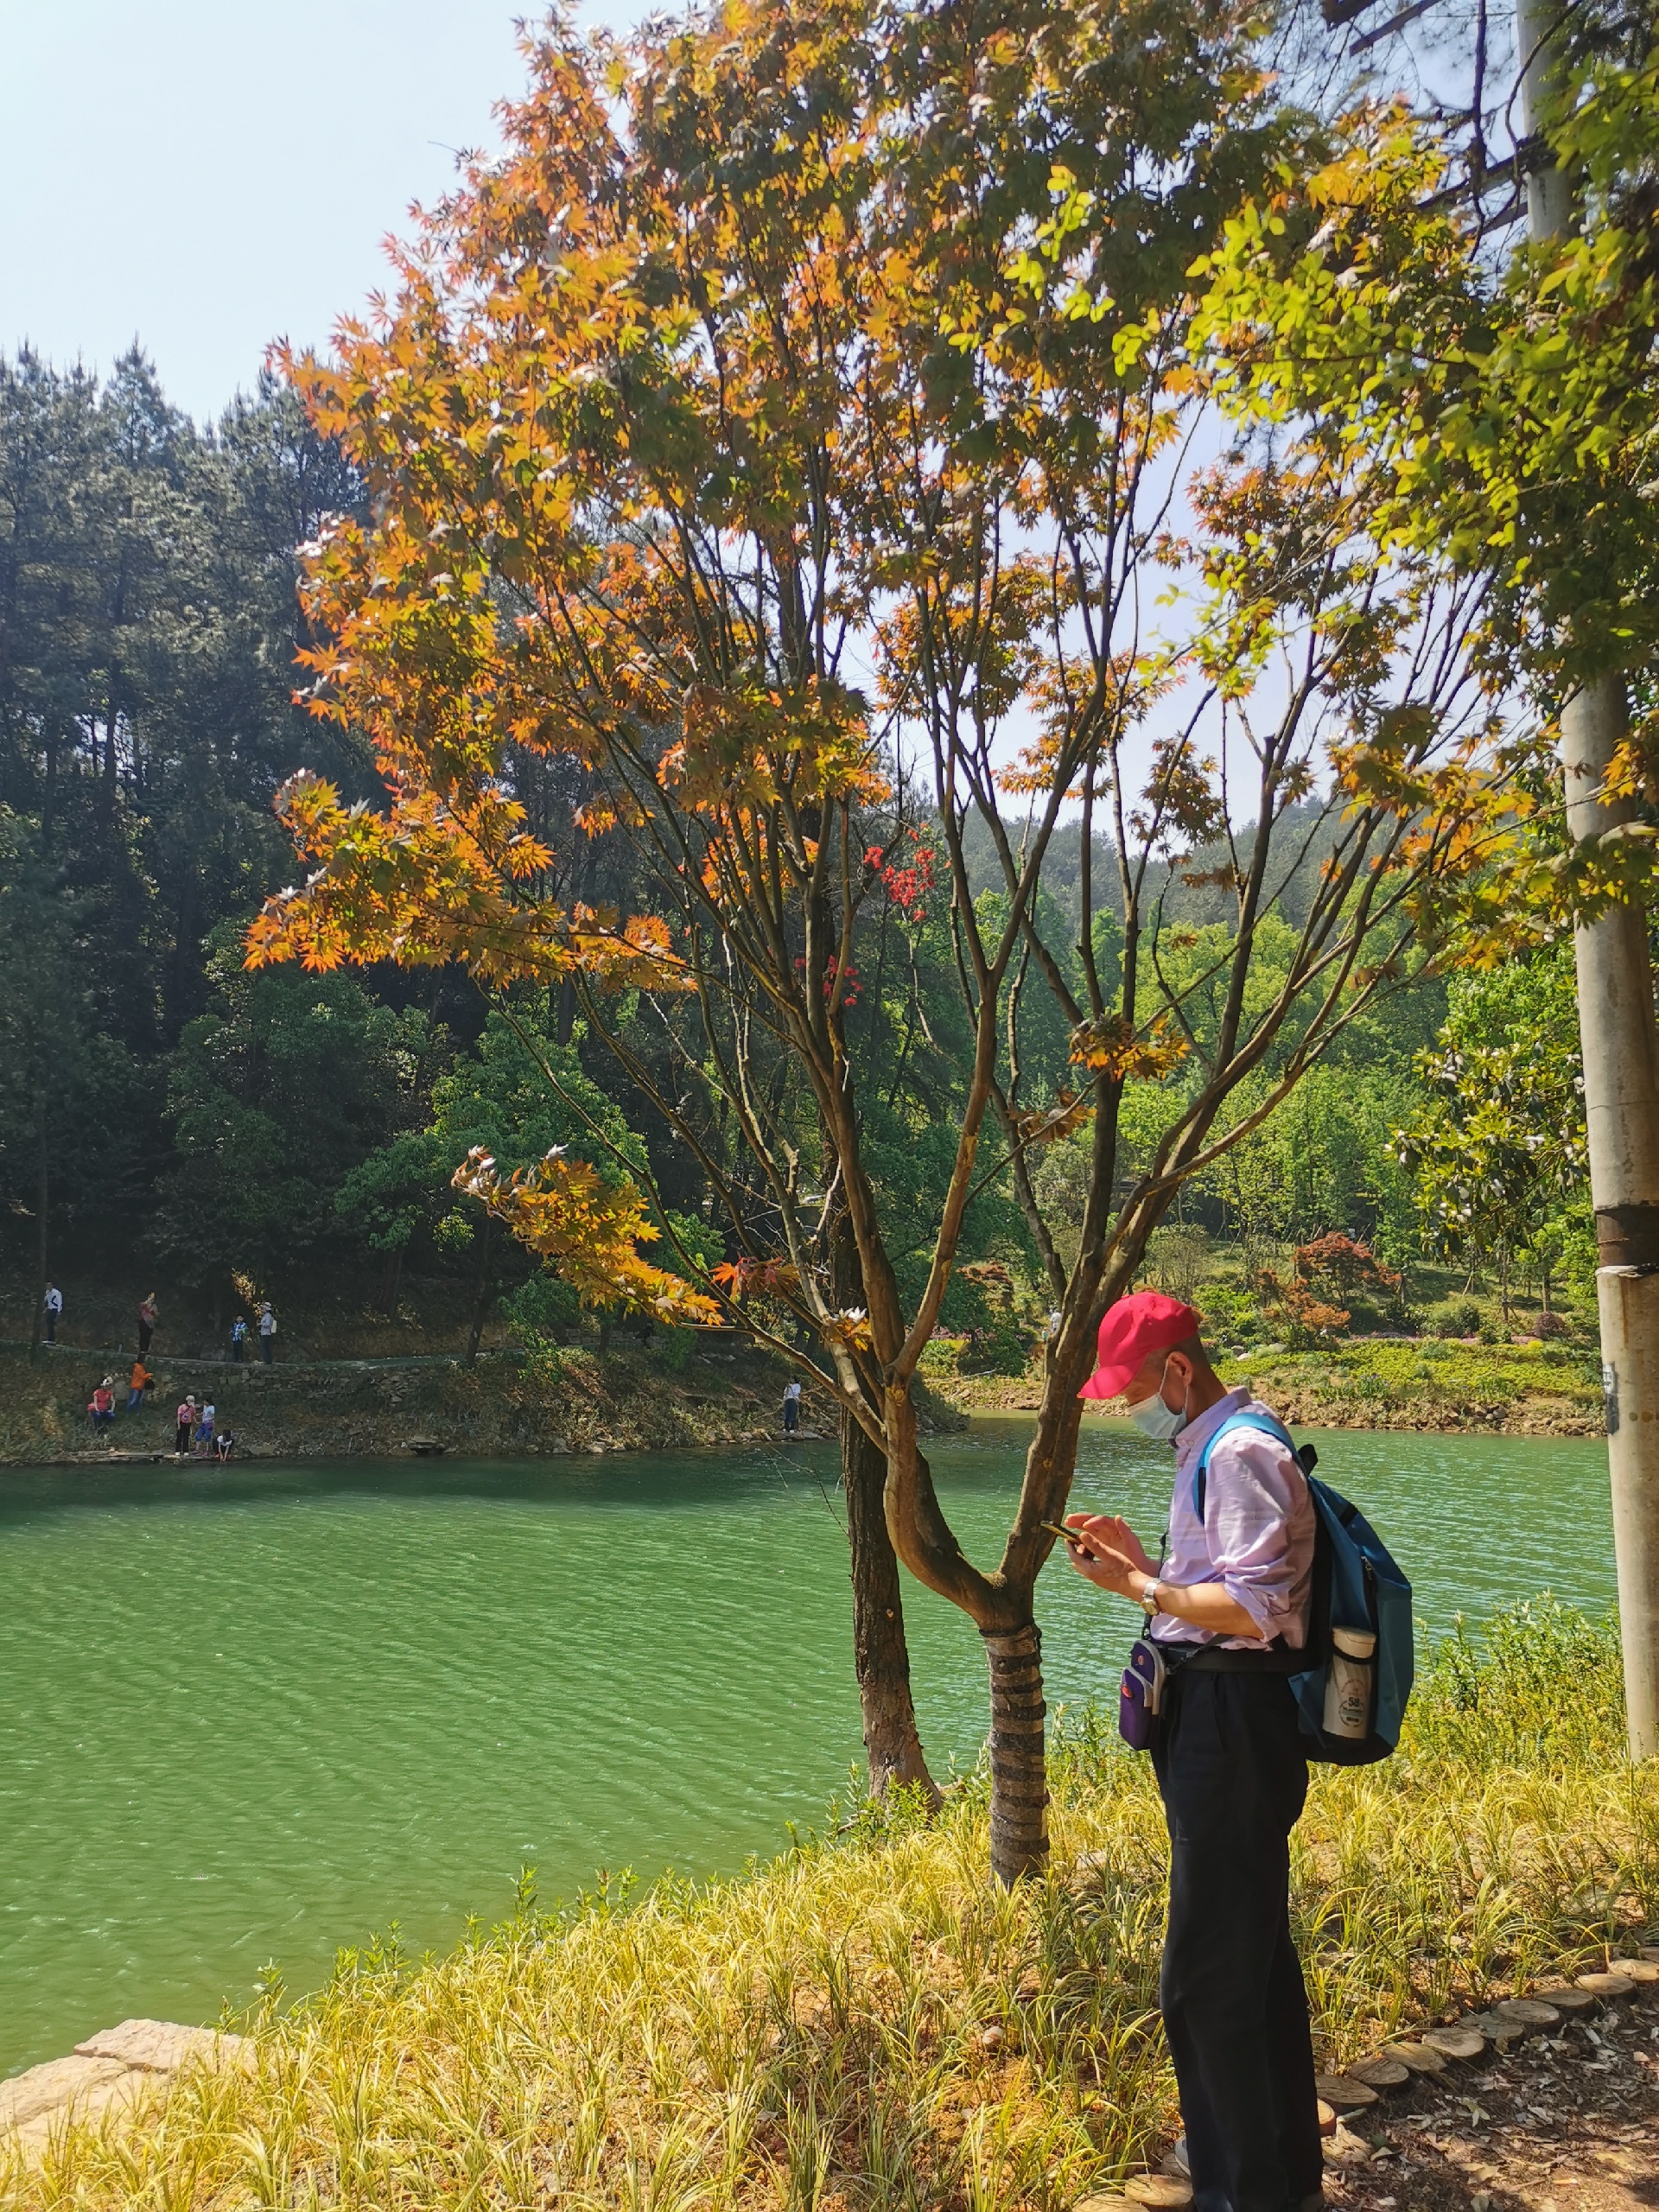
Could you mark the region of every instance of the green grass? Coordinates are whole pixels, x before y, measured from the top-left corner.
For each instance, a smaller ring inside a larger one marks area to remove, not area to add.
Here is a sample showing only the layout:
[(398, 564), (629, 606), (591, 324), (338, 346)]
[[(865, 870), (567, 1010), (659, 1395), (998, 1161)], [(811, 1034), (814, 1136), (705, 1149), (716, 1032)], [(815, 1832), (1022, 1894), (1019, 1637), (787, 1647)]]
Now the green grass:
[(1598, 1433), (1603, 1422), (1599, 1360), (1586, 1347), (1559, 1344), (1489, 1345), (1424, 1338), (1413, 1341), (1338, 1340), (1329, 1347), (1303, 1352), (1262, 1351), (1221, 1363), (1219, 1370), (1229, 1382), (1249, 1378), (1268, 1397), (1300, 1421), (1433, 1428), (1529, 1427), (1567, 1433)]
[[(516, 1918), (441, 1960), (406, 1963), (385, 1943), (344, 1958), (327, 1989), (257, 2022), (257, 2072), (182, 2078), (162, 2108), (126, 2132), (72, 2131), (39, 2169), (0, 2186), (6, 2207), (512, 2207), (559, 2203), (637, 2212), (770, 2207), (818, 2212), (867, 2208), (1062, 2208), (1151, 2158), (1177, 2124), (1154, 2005), (1166, 1847), (1147, 1762), (1122, 1754), (1092, 1711), (1062, 1732), (1053, 1780), (1054, 1871), (1010, 1895), (988, 1881), (983, 1779), (971, 1782), (931, 1826), (911, 1806), (858, 1811), (847, 1828), (728, 1882), (595, 1898), (549, 1918), (527, 1897)], [(1295, 1842), (1294, 1909), (1325, 2062), (1343, 2063), (1408, 2023), (1605, 1955), (1659, 1914), (1659, 1792), (1624, 1759), (1617, 1640), (1611, 1627), (1543, 1603), (1502, 1619), (1480, 1649), (1459, 1636), (1427, 1671), (1400, 1756), (1375, 1770), (1319, 1773)]]

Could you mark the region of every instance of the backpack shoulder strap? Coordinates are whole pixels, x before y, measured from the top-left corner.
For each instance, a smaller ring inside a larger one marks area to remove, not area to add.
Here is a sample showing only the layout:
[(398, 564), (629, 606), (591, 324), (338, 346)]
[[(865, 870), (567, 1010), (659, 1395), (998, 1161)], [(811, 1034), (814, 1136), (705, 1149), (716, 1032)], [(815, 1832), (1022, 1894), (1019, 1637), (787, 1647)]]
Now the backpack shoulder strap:
[(1215, 1447), (1226, 1435), (1244, 1428), (1273, 1436), (1281, 1443), (1306, 1473), (1308, 1470), (1287, 1428), (1268, 1413), (1240, 1408), (1222, 1422), (1202, 1447), (1194, 1475), (1193, 1496), (1196, 1512), (1201, 1524), (1205, 1516), (1208, 1462)]

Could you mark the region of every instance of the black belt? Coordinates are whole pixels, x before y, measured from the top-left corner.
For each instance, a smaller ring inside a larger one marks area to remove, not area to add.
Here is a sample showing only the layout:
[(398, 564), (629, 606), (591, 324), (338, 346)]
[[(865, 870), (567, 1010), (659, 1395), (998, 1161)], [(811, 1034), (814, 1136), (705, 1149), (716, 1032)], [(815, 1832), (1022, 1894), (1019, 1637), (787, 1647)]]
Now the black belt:
[(1307, 1655), (1276, 1642), (1259, 1650), (1226, 1649), (1217, 1645), (1190, 1645), (1185, 1654), (1179, 1641), (1154, 1639), (1170, 1672), (1190, 1670), (1204, 1673), (1255, 1674), (1287, 1676), (1307, 1671)]

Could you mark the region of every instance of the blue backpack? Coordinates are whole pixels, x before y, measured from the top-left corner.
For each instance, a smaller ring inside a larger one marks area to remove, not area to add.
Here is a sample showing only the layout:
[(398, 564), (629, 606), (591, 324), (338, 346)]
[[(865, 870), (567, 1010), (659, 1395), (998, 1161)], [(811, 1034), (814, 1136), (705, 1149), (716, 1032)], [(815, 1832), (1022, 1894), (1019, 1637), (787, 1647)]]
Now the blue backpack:
[[(1313, 1476), (1318, 1455), (1311, 1445), (1298, 1448), (1282, 1425), (1261, 1412), (1238, 1411), (1224, 1421), (1202, 1448), (1195, 1476), (1194, 1503), (1200, 1522), (1205, 1518), (1207, 1462), (1217, 1444), (1231, 1432), (1248, 1427), (1272, 1434), (1294, 1455), (1306, 1478), (1316, 1515), (1316, 1541), (1311, 1592), (1306, 1669), (1289, 1677), (1311, 1759), (1344, 1765), (1374, 1764), (1394, 1752), (1414, 1680), (1414, 1664), (1411, 1586), (1388, 1550), (1357, 1508)], [(1368, 1731), (1363, 1738), (1332, 1735), (1323, 1726), (1334, 1628), (1369, 1632), (1376, 1637)]]

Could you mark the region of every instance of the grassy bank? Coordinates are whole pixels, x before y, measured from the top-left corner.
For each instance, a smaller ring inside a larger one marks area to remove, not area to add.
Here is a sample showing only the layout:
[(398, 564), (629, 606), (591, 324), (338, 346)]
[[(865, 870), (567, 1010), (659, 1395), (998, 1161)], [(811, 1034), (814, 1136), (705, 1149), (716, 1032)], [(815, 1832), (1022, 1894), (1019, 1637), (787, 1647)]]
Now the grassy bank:
[[(846, 1830), (727, 1884), (596, 1898), (555, 1920), (533, 1909), (441, 1961), (407, 1965), (385, 1943), (345, 1959), (326, 1992), (259, 2023), (257, 2072), (184, 2080), (130, 2136), (71, 2133), (34, 2174), (14, 2171), (0, 2196), (8, 2208), (508, 2205), (553, 2202), (677, 2212), (697, 2207), (1063, 2209), (1154, 2155), (1176, 2125), (1154, 2002), (1166, 1845), (1147, 1762), (1119, 1754), (1090, 1716), (1056, 1761), (1052, 1876), (1006, 1895), (988, 1882), (984, 1795), (970, 1783), (936, 1825), (865, 1812)], [(1544, 1606), (1499, 1622), (1485, 1652), (1450, 1646), (1421, 1690), (1402, 1754), (1380, 1770), (1319, 1776), (1297, 1836), (1294, 1909), (1325, 2062), (1346, 2063), (1408, 2022), (1524, 1986), (1561, 1965), (1599, 1960), (1659, 1916), (1659, 1804), (1652, 1775), (1624, 1764), (1616, 1641), (1610, 1630)]]
[[(150, 1356), (159, 1382), (149, 1403), (133, 1416), (120, 1415), (108, 1438), (93, 1438), (84, 1408), (103, 1373), (114, 1373), (118, 1405), (124, 1405), (127, 1364), (113, 1365), (109, 1353), (65, 1347), (32, 1356), (22, 1348), (0, 1346), (0, 1464), (30, 1465), (107, 1457), (109, 1448), (141, 1453), (172, 1449), (175, 1407), (188, 1391), (216, 1403), (219, 1427), (236, 1432), (238, 1456), (287, 1459), (397, 1454), (418, 1437), (454, 1453), (486, 1457), (721, 1445), (771, 1440), (780, 1433), (785, 1363), (739, 1341), (689, 1351), (682, 1345), (637, 1350), (570, 1348), (536, 1362), (496, 1354), (470, 1366), (449, 1358), (390, 1364), (344, 1361), (238, 1364)], [(834, 1434), (834, 1409), (808, 1398), (805, 1425)]]
[[(1317, 1351), (1294, 1352), (1274, 1347), (1218, 1361), (1218, 1371), (1230, 1384), (1247, 1382), (1290, 1422), (1309, 1426), (1539, 1435), (1600, 1435), (1605, 1427), (1598, 1354), (1588, 1343), (1485, 1344), (1475, 1341), (1421, 1338), (1414, 1339), (1350, 1338)], [(936, 1376), (934, 1386), (965, 1412), (1036, 1410), (1040, 1388), (1036, 1377)]]
[(1427, 1338), (1412, 1341), (1357, 1340), (1316, 1352), (1262, 1354), (1226, 1365), (1228, 1380), (1248, 1380), (1293, 1422), (1318, 1426), (1557, 1435), (1600, 1435), (1605, 1431), (1599, 1357), (1592, 1347), (1569, 1348), (1550, 1344), (1489, 1344)]

